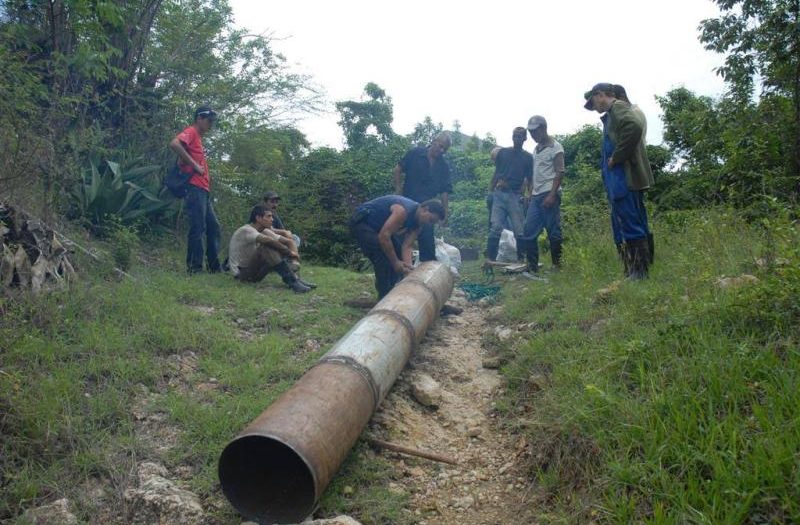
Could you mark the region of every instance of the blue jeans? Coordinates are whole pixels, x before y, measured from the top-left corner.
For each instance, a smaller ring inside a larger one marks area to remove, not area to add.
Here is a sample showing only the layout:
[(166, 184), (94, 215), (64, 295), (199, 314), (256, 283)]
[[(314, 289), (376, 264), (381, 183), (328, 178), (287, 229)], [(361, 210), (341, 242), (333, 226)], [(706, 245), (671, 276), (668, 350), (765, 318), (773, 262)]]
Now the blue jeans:
[(644, 205), (643, 192), (637, 191), (629, 191), (625, 196), (615, 199), (610, 199), (612, 230), (615, 244), (646, 238), (649, 232), (646, 210)]
[(490, 223), (491, 224), (489, 237), (500, 238), (503, 229), (510, 224), (512, 230), (516, 239), (521, 237), (523, 230), (524, 210), (520, 198), (520, 193), (516, 192), (495, 190), (493, 194)]
[(544, 208), (543, 203), (549, 193), (542, 193), (531, 198), (525, 222), (523, 237), (528, 247), (528, 256), (538, 259), (538, 238), (542, 231), (546, 229), (548, 238), (551, 243), (562, 241), (562, 235), (560, 221), (560, 212), (561, 194), (557, 195), (556, 202), (549, 208)]
[(190, 184), (185, 198), (186, 210), (190, 223), (188, 235), (187, 268), (190, 273), (195, 273), (203, 270), (203, 237), (206, 237), (206, 257), (209, 272), (220, 272), (220, 264), (218, 258), (220, 239), (220, 225), (215, 215), (209, 192)]

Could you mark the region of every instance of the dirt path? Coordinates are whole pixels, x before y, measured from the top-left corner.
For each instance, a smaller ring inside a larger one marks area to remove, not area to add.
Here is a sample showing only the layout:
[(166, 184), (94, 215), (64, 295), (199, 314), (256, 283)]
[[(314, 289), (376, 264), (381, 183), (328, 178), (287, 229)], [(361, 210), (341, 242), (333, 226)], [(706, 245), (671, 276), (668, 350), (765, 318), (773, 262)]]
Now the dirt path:
[[(469, 304), (458, 290), (448, 303), (465, 309), (461, 315), (440, 318), (432, 328), (371, 423), (371, 434), (406, 446), (445, 454), (458, 460), (457, 466), (386, 452), (385, 456), (395, 462), (399, 475), (399, 482), (411, 495), (410, 507), (419, 525), (448, 525), (469, 523), (474, 525), (531, 524), (537, 522), (526, 504), (530, 483), (524, 476), (523, 463), (529, 448), (523, 437), (505, 434), (494, 414), (494, 400), (504, 385), (498, 371), (482, 367), (485, 354), (480, 342), (487, 328), (485, 309)], [(437, 407), (425, 406), (419, 400), (432, 401)], [(418, 394), (427, 385), (427, 394)]]

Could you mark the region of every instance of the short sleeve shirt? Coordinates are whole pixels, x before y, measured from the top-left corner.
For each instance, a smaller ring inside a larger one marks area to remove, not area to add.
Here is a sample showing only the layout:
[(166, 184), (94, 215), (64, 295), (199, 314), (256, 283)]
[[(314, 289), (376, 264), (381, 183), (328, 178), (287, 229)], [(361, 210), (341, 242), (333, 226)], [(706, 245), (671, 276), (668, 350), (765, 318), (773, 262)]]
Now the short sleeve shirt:
[(230, 240), (228, 253), (230, 270), (235, 277), (239, 274), (239, 267), (248, 267), (248, 262), (255, 259), (258, 246), (258, 237), (264, 235), (276, 240), (281, 237), (270, 229), (265, 229), (260, 233), (252, 224), (245, 224), (235, 231)]
[(535, 149), (534, 156), (533, 189), (532, 194), (537, 195), (551, 191), (554, 180), (559, 173), (563, 173), (564, 169), (564, 150), (561, 144), (552, 139), (549, 143), (537, 145)]
[(417, 147), (408, 151), (399, 163), (405, 176), (403, 190), (403, 195), (417, 202), (421, 202), (434, 198), (441, 193), (452, 193), (452, 187), (449, 165), (442, 155), (431, 165), (427, 156), (428, 147)]
[[(202, 141), (200, 134), (194, 126), (189, 126), (177, 135), (178, 140), (182, 143), (187, 152), (192, 159), (204, 168), (204, 174), (200, 174), (196, 173), (190, 178), (189, 183), (206, 191), (210, 191), (210, 178)], [(181, 171), (185, 173), (193, 173), (193, 166), (182, 163), (179, 158), (179, 166)]]
[(496, 188), (502, 190), (516, 192), (520, 192), (525, 179), (530, 181), (533, 173), (533, 156), (528, 152), (522, 149), (516, 150), (512, 147), (506, 147), (499, 151), (495, 162), (498, 175)]

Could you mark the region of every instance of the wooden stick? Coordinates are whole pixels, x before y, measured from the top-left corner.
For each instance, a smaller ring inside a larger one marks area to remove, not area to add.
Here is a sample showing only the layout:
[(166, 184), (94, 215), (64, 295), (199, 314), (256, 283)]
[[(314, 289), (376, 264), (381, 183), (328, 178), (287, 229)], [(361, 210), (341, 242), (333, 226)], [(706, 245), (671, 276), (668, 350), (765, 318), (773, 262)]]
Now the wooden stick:
[(450, 457), (431, 452), (423, 451), (388, 442), (369, 437), (366, 438), (369, 443), (375, 446), (403, 454), (411, 455), (449, 464), (456, 465), (458, 464), (457, 460)]

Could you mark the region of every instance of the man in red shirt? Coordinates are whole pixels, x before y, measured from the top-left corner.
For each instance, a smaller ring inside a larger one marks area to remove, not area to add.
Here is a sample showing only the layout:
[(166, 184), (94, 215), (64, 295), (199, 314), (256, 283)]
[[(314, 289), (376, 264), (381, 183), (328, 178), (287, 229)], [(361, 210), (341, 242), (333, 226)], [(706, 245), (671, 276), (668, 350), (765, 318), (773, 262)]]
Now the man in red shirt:
[(214, 273), (221, 270), (218, 255), (220, 240), (220, 226), (214, 212), (210, 192), (210, 176), (201, 138), (212, 128), (218, 114), (209, 106), (202, 106), (196, 109), (194, 123), (186, 128), (171, 141), (168, 147), (178, 155), (179, 169), (184, 173), (192, 175), (188, 182), (188, 189), (185, 197), (186, 211), (190, 221), (190, 226), (188, 236), (187, 267), (189, 274), (203, 271), (203, 236), (206, 236), (206, 256), (208, 272)]

